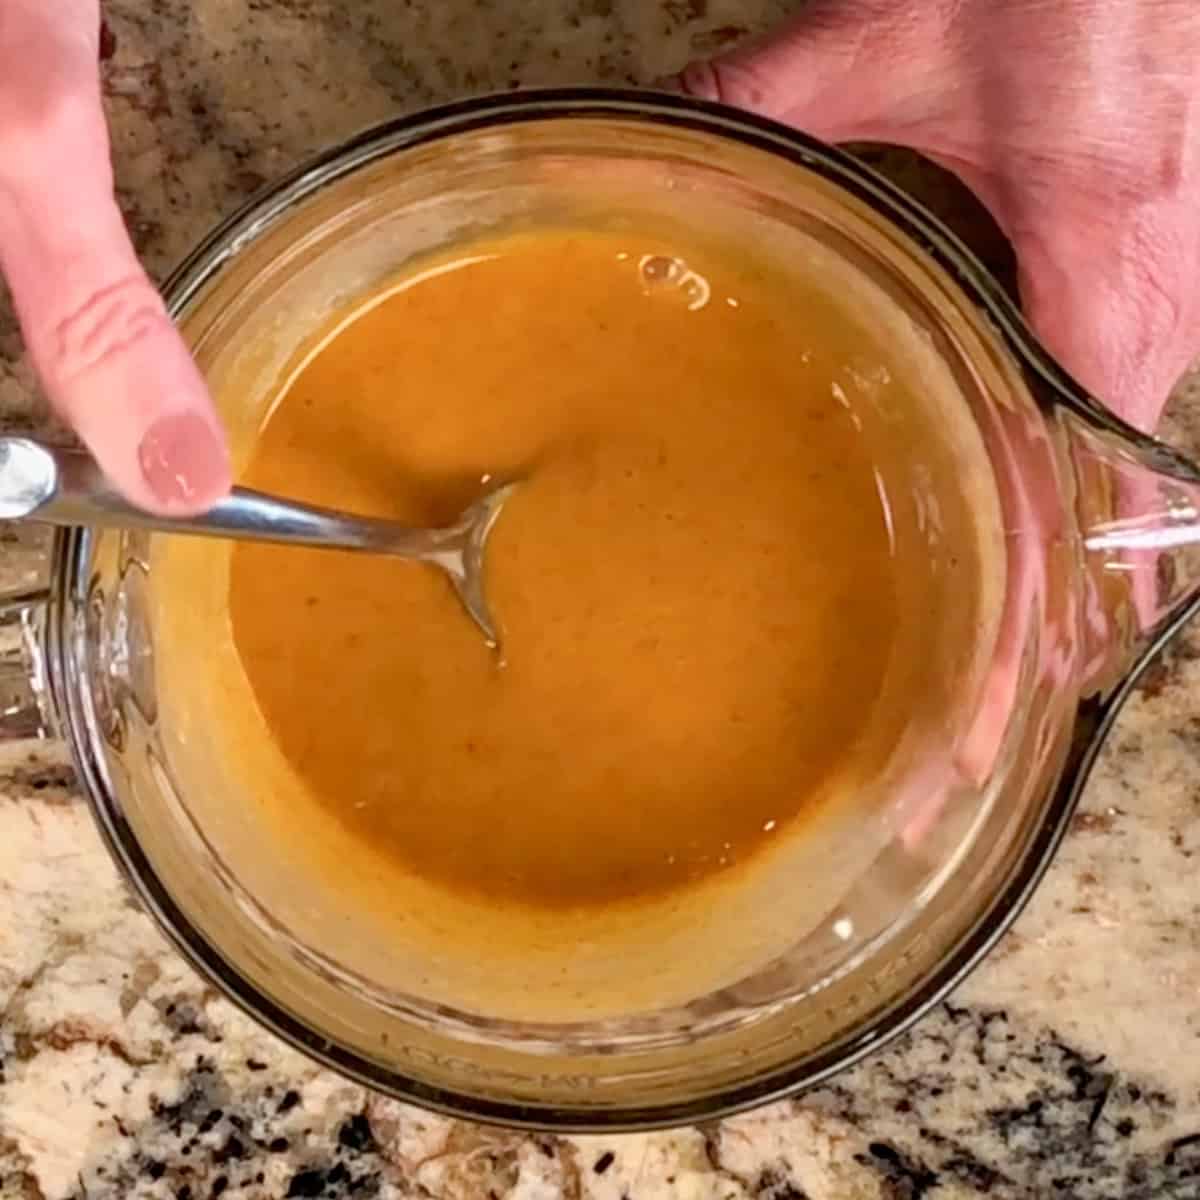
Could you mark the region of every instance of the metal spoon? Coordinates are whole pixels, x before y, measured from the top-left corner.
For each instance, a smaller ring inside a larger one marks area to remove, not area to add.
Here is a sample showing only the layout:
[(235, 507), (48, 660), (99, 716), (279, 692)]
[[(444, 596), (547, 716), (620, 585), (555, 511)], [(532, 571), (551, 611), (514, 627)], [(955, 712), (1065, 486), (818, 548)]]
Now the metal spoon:
[(238, 487), (201, 516), (176, 518), (154, 515), (132, 506), (112, 489), (93, 460), (85, 452), (42, 444), (29, 438), (0, 437), (0, 519), (67, 525), (146, 529), (161, 532), (294, 544), (382, 554), (432, 564), (446, 573), (466, 610), (493, 648), (498, 644), (498, 628), (486, 604), (483, 586), (484, 549), (489, 534), (515, 484), (495, 486), (445, 528), (416, 530), (387, 520), (341, 513)]

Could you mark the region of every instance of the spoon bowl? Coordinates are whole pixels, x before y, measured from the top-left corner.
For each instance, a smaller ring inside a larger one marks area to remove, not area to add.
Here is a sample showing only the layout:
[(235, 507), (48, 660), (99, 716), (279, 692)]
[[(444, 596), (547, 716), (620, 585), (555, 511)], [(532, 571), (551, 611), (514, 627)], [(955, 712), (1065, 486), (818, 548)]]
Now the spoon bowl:
[[(496, 649), (499, 644), (499, 628), (488, 606), (484, 588), (486, 543), (504, 505), (518, 486), (511, 482), (494, 487), (463, 511), (455, 522), (441, 529), (419, 532), (430, 539), (431, 549), (416, 556), (437, 566), (447, 574), (463, 606), (482, 632), (489, 646)], [(415, 557), (403, 548), (398, 551), (401, 557)], [(405, 529), (397, 531), (406, 538), (415, 532)], [(431, 543), (444, 538), (436, 547)]]

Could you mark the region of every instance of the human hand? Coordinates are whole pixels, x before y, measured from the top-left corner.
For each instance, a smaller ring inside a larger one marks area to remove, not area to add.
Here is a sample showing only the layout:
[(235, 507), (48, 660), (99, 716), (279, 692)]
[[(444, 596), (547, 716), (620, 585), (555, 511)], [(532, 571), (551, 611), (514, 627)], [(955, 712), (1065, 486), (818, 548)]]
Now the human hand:
[[(1035, 333), (1076, 379), (1133, 424), (1153, 428), (1172, 385), (1200, 350), (1200, 10), (1192, 0), (815, 0), (771, 37), (685, 70), (682, 89), (796, 124), (824, 140), (894, 143), (918, 150), (957, 174), (986, 204), (1016, 250), (1022, 303)], [(938, 817), (947, 788), (959, 780), (979, 786), (992, 772), (1017, 701), (1021, 659), (1031, 623), (1041, 624), (1046, 579), (1037, 536), (1010, 544), (1008, 593), (993, 662), (970, 730), (955, 754), (955, 779), (921, 783), (897, 805), (904, 841), (915, 847)], [(1086, 686), (1089, 668), (1081, 646), (1076, 667), (1052, 658), (1038, 664), (1037, 675), (1052, 687)], [(1013, 527), (1031, 532), (1055, 521), (1055, 510), (1021, 494)], [(1151, 616), (1156, 606), (1140, 593), (1154, 589), (1155, 562), (1143, 555), (1132, 578), (1134, 601)]]
[(814, 0), (769, 38), (683, 71), (683, 89), (793, 123), (824, 140), (895, 143), (917, 149), (956, 173), (986, 204), (1017, 251), (1022, 306), (1039, 338), (1077, 380), (1133, 424), (1152, 429), (1173, 384), (1200, 350), (1200, 8), (1193, 0)]
[(29, 353), (50, 402), (85, 442), (109, 478), (132, 501), (149, 510), (178, 515), (204, 510), (229, 490), (230, 468), (224, 435), (200, 373), (166, 313), (163, 302), (138, 261), (115, 200), (99, 77), (100, 0), (0, 0), (0, 270), (9, 285)]

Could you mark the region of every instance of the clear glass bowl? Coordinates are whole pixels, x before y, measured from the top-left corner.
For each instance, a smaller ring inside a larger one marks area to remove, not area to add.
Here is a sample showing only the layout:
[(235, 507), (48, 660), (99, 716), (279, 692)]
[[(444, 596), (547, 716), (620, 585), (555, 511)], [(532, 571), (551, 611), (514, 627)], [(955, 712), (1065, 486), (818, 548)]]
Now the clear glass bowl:
[(525, 982), (520, 962), (474, 964), (495, 982), (496, 1004), (457, 1005), (427, 983), (413, 955), (454, 956), (433, 922), (405, 952), (380, 940), (356, 901), (306, 872), (304, 846), (264, 820), (254, 787), (226, 769), (209, 692), (177, 665), (182, 629), (208, 628), (222, 641), (218, 579), (210, 625), (180, 624), (211, 601), (164, 587), (171, 555), (162, 538), (74, 529), (57, 535), (46, 587), (11, 598), (5, 613), (24, 640), (24, 666), (8, 657), (9, 733), (28, 733), (30, 704), (70, 743), (101, 829), (143, 901), (190, 962), (262, 1024), (347, 1076), (428, 1107), (475, 1119), (577, 1130), (665, 1125), (712, 1117), (815, 1084), (897, 1034), (955, 985), (1007, 928), (1048, 863), (1106, 726), (1143, 656), (1187, 615), (1190, 571), (1163, 571), (1163, 551), (1194, 540), (1196, 474), (1189, 464), (1125, 427), (1086, 396), (1034, 344), (1005, 297), (963, 247), (917, 205), (855, 160), (788, 129), (695, 101), (639, 94), (580, 91), (502, 97), (465, 103), (375, 129), (290, 176), (216, 230), (166, 285), (167, 302), (210, 381), (243, 462), (286, 363), (326, 315), (421, 255), (511, 223), (587, 217), (668, 223), (682, 214), (749, 230), (769, 246), (804, 239), (883, 296), (921, 333), (977, 438), (1004, 543), (1004, 628), (962, 668), (931, 646), (931, 665), (949, 702), (926, 720), (914, 695), (912, 751), (956, 762), (990, 711), (990, 747), (950, 783), (917, 839), (901, 788), (831, 827), (825, 848), (844, 865), (817, 921), (798, 922), (791, 904), (808, 858), (782, 864), (762, 886), (729, 893), (655, 933), (652, 944), (606, 942), (600, 955), (608, 980), (640, 971), (649, 954), (671, 963), (698, 963), (745, 938), (758, 947), (754, 961), (729, 955), (720, 984), (658, 1004), (638, 994), (591, 1020), (523, 1019), (510, 1000)]

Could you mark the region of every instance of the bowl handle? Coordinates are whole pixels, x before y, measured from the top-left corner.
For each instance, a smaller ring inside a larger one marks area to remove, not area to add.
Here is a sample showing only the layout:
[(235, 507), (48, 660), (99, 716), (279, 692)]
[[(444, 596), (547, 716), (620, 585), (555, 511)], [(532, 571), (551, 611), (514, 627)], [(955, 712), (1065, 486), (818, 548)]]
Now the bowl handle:
[(1146, 646), (1186, 606), (1200, 595), (1200, 467), (1165, 444), (1108, 423), (1092, 422), (1077, 412), (1061, 413), (1076, 491), (1076, 512), (1082, 543), (1086, 581), (1083, 629), (1087, 655), (1085, 673), (1093, 689), (1104, 690), (1124, 674)]

